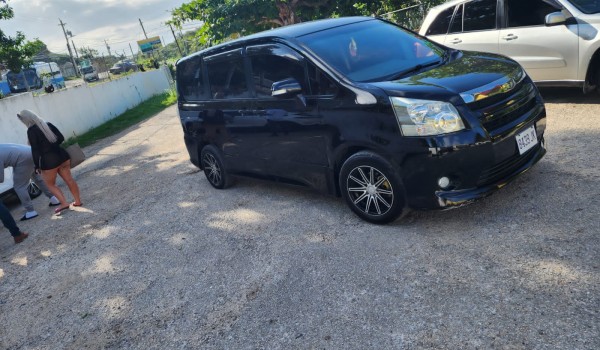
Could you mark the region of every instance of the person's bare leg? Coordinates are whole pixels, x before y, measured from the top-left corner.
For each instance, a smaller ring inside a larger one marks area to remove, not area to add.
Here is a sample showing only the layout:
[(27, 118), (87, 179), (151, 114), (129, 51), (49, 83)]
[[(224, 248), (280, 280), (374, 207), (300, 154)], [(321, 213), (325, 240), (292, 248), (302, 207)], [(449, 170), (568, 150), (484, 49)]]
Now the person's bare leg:
[(63, 209), (70, 206), (66, 199), (63, 193), (60, 189), (56, 184), (56, 179), (58, 171), (58, 168), (47, 170), (43, 170), (42, 175), (47, 186), (50, 191), (59, 200), (61, 205), (58, 210)]
[(65, 182), (69, 189), (72, 194), (75, 201), (74, 201), (73, 205), (78, 206), (82, 204), (80, 195), (80, 191), (78, 185), (72, 176), (70, 169), (70, 159), (59, 166), (58, 173)]

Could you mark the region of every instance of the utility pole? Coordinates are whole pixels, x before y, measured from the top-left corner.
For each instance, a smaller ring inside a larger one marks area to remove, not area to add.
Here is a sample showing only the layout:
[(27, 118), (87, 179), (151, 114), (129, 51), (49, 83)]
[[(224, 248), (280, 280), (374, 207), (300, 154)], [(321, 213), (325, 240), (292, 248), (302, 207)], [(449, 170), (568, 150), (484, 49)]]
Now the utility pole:
[(74, 50), (76, 55), (77, 61), (79, 61), (78, 51), (77, 50), (74, 43), (73, 39), (71, 37), (71, 40), (73, 47)]
[(168, 24), (174, 38), (179, 51), (181, 56), (183, 56), (183, 54), (180, 46), (176, 36), (172, 27), (171, 24)]
[[(143, 24), (140, 18), (138, 18), (139, 21), (143, 31), (145, 38), (148, 39), (148, 37), (143, 25)], [(153, 60), (155, 60), (154, 55), (154, 49), (153, 49), (150, 51), (152, 56)]]
[(132, 54), (132, 57), (134, 60), (135, 56), (130, 43), (129, 44), (130, 50)]
[(107, 75), (110, 81), (111, 79), (112, 81), (109, 70), (107, 69), (106, 60), (104, 56), (104, 53), (102, 53), (102, 60), (104, 68), (106, 71)]
[(73, 67), (75, 71), (76, 76), (79, 77), (80, 75), (77, 69), (77, 66), (73, 56), (72, 52), (67, 35), (67, 34), (64, 27), (66, 24), (67, 23), (63, 23), (61, 19), (59, 17), (59, 25), (62, 27), (63, 31), (67, 44), (68, 51), (70, 56)]
[(108, 51), (108, 55), (110, 58), (111, 54), (110, 47), (106, 41), (106, 38), (104, 41)]
[(179, 31), (180, 37), (183, 43), (183, 45), (184, 51), (186, 55), (189, 53), (188, 46), (185, 38), (181, 30), (181, 28)]
[(140, 18), (138, 18), (144, 34), (146, 39), (148, 39), (147, 35), (142, 22)]

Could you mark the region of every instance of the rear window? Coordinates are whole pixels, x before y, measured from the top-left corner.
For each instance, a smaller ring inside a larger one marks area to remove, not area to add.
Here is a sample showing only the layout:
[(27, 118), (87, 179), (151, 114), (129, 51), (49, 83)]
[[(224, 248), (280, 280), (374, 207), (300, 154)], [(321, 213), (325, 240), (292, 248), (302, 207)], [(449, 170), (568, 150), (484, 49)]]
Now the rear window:
[(453, 6), (445, 10), (440, 13), (431, 24), (427, 31), (425, 35), (432, 35), (447, 34), (448, 30), (452, 16), (454, 12), (455, 7)]
[(203, 97), (205, 97), (200, 57), (194, 57), (192, 58), (180, 63), (177, 68), (177, 80), (179, 93), (185, 100), (190, 101), (197, 100)]

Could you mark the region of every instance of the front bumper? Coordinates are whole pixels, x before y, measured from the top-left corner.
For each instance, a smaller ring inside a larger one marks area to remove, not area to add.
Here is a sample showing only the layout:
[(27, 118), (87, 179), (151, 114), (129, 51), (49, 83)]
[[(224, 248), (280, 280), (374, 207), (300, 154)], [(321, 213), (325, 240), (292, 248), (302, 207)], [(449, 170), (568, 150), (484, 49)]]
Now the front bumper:
[(435, 191), (435, 196), (437, 197), (440, 209), (448, 209), (466, 205), (484, 197), (488, 196), (497, 190), (503, 187), (531, 168), (535, 164), (545, 155), (546, 151), (543, 137), (539, 144), (528, 152), (520, 157), (516, 158), (512, 161), (512, 167), (503, 176), (491, 183), (474, 188), (460, 190), (440, 191)]

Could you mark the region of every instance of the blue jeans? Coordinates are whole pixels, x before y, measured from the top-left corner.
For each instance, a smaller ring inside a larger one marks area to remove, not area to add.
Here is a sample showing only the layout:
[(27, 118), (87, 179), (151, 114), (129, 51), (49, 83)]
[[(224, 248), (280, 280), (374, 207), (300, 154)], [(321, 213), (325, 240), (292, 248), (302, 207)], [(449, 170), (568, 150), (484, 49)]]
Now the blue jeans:
[(20, 230), (17, 226), (17, 225), (10, 212), (6, 207), (0, 200), (0, 219), (5, 227), (9, 230), (12, 236), (17, 236), (20, 234)]

